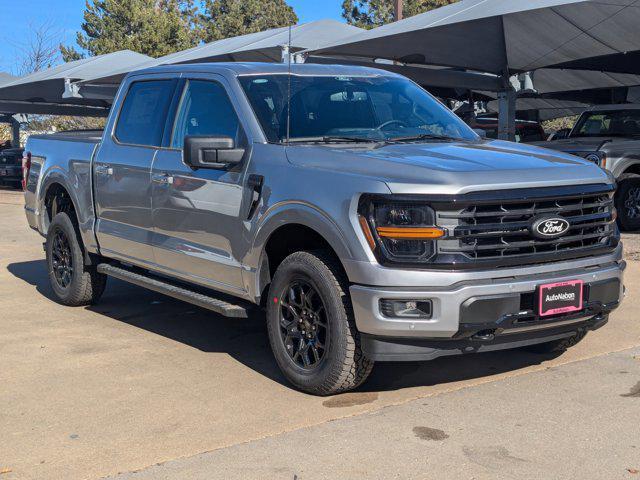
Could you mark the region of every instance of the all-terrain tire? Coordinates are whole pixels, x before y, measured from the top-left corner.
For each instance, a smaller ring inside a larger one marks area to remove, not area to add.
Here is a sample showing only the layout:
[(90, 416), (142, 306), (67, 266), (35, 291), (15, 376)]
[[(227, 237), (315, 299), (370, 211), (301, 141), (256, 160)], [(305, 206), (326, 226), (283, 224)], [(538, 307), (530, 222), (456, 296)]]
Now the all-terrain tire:
[[(617, 180), (618, 187), (615, 196), (615, 204), (618, 216), (618, 224), (621, 229), (627, 231), (635, 231), (640, 229), (640, 198), (637, 197), (640, 192), (640, 175), (632, 174), (625, 174), (620, 176)], [(635, 206), (627, 205), (631, 201)]]
[[(69, 214), (62, 212), (55, 215), (48, 229), (45, 247), (49, 281), (58, 302), (68, 306), (82, 306), (96, 303), (104, 291), (106, 284), (106, 276), (97, 272), (95, 266), (85, 265), (83, 252), (78, 229), (73, 218)], [(64, 285), (56, 278), (54, 254), (54, 244), (57, 238), (67, 239), (68, 245), (68, 256), (72, 271), (68, 284)]]
[[(331, 395), (354, 389), (364, 382), (372, 370), (374, 362), (368, 359), (363, 355), (360, 344), (360, 337), (356, 327), (345, 274), (334, 256), (324, 251), (301, 251), (289, 255), (279, 266), (270, 285), (267, 307), (267, 322), (270, 344), (277, 363), (285, 376), (297, 389), (316, 395)], [(313, 370), (307, 371), (296, 364), (288, 352), (281, 334), (281, 305), (277, 302), (295, 279), (302, 279), (312, 285), (325, 305), (329, 342), (323, 358)]]
[(573, 335), (573, 336), (549, 342), (527, 346), (523, 348), (530, 352), (543, 354), (558, 353), (562, 353), (574, 346), (584, 339), (587, 333), (587, 330), (582, 330)]

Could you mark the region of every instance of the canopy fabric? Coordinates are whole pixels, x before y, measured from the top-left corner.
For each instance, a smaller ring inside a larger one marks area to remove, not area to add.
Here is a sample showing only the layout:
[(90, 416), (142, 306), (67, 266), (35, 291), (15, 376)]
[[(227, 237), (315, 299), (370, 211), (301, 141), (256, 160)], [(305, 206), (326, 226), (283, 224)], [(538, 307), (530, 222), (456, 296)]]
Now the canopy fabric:
[(16, 77), (12, 75), (5, 72), (0, 72), (0, 86), (1, 86), (10, 82), (14, 81)]
[(13, 113), (39, 113), (33, 111), (34, 109), (47, 110), (55, 113), (57, 103), (66, 107), (74, 106), (78, 108), (82, 106), (104, 108), (109, 106), (105, 101), (96, 99), (68, 98), (62, 98), (65, 90), (65, 81), (77, 81), (96, 76), (105, 75), (116, 68), (122, 68), (127, 65), (132, 66), (151, 59), (150, 57), (127, 50), (123, 50), (109, 54), (97, 56), (66, 63), (22, 77), (0, 85), (0, 106), (0, 110), (5, 111), (9, 108), (18, 108)]
[(540, 94), (544, 94), (556, 92), (561, 92), (585, 90), (599, 88), (610, 88), (627, 87), (640, 85), (640, 75), (635, 75), (593, 71), (557, 69), (541, 69), (533, 73), (533, 83), (535, 88)]
[[(587, 109), (590, 105), (579, 102), (541, 98), (519, 98), (516, 102), (516, 112), (532, 111), (533, 110), (538, 112), (538, 117), (540, 121), (550, 120), (563, 117), (578, 115)], [(492, 112), (498, 112), (499, 108), (497, 101), (492, 101), (487, 103), (487, 109)]]
[[(602, 65), (629, 52), (640, 51), (640, 6), (636, 0), (462, 0), (462, 1), (361, 33), (342, 41), (336, 41), (308, 53), (340, 56), (344, 55), (388, 59), (404, 62), (457, 67), (498, 74), (530, 71), (546, 67), (563, 65), (569, 68), (598, 69)], [(640, 61), (627, 62), (615, 72), (640, 73)], [(580, 67), (571, 62), (585, 61), (586, 66)]]
[[(281, 27), (260, 32), (223, 39), (164, 56), (134, 65), (124, 65), (120, 68), (116, 68), (104, 75), (96, 75), (82, 83), (119, 83), (126, 74), (133, 70), (138, 70), (162, 65), (192, 63), (225, 61), (266, 62), (281, 62), (283, 47), (289, 45), (289, 27)], [(309, 23), (291, 26), (291, 52), (313, 49), (332, 41), (340, 41), (363, 31), (362, 29), (333, 20), (320, 20)]]
[(6, 101), (0, 100), (0, 114), (7, 114), (12, 115), (17, 113), (26, 114), (59, 115), (103, 117), (108, 115), (110, 106), (95, 106), (59, 103), (28, 102), (22, 101)]

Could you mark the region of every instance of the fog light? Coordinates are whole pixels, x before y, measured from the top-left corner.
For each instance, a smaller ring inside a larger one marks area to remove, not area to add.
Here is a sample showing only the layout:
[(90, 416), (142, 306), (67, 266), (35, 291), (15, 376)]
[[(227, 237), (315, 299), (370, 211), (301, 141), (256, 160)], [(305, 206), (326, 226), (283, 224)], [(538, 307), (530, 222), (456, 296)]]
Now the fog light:
[(432, 304), (431, 300), (410, 300), (382, 299), (380, 302), (380, 311), (385, 317), (394, 318), (427, 319), (431, 318), (432, 314)]

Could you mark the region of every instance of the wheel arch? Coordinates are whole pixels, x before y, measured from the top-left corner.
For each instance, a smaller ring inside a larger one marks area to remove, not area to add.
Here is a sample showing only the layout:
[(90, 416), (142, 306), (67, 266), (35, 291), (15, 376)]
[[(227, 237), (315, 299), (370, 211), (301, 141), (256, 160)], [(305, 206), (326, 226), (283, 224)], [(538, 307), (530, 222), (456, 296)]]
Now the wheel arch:
[(342, 231), (334, 221), (325, 213), (318, 209), (306, 204), (289, 204), (268, 215), (262, 223), (257, 233), (251, 255), (255, 269), (255, 276), (248, 286), (254, 290), (250, 293), (259, 301), (265, 289), (270, 283), (273, 274), (282, 260), (295, 251), (319, 249), (328, 250), (337, 260), (344, 270), (343, 258), (352, 258), (352, 251)]
[(619, 174), (621, 175), (632, 174), (640, 175), (640, 159), (631, 159), (630, 162), (624, 165), (624, 170)]
[(71, 213), (77, 218), (77, 200), (73, 198), (69, 188), (68, 188), (61, 182), (55, 179), (47, 183), (43, 191), (42, 199), (43, 213), (45, 215), (46, 225), (48, 227), (56, 213), (60, 212)]
[(79, 201), (77, 197), (74, 193), (74, 189), (69, 187), (63, 176), (52, 176), (47, 178), (41, 189), (40, 207), (41, 227), (46, 236), (51, 222), (56, 214), (62, 212), (67, 213), (75, 223), (80, 244), (84, 256), (85, 264), (89, 265), (93, 263), (92, 254), (86, 246), (91, 245), (91, 240), (92, 230), (83, 225), (83, 221), (79, 205)]

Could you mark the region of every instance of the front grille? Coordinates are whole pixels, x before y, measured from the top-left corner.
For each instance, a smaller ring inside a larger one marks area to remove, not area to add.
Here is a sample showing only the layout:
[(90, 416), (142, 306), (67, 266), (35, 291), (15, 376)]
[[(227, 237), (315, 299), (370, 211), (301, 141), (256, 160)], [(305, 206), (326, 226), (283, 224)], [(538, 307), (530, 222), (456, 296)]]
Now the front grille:
[[(545, 196), (545, 191), (513, 191), (512, 199), (504, 196), (498, 200), (483, 199), (476, 194), (478, 201), (454, 210), (440, 208), (437, 213), (439, 224), (446, 224), (452, 234), (449, 239), (439, 242), (439, 255), (462, 257), (466, 262), (499, 261), (509, 260), (510, 265), (516, 264), (513, 260), (526, 258), (528, 263), (536, 261), (556, 261), (567, 258), (583, 256), (597, 250), (615, 247), (617, 243), (614, 210), (613, 192), (603, 187), (598, 192), (592, 188), (571, 192), (576, 188), (569, 188), (552, 196)], [(538, 239), (531, 235), (530, 230), (533, 221), (544, 216), (555, 216), (564, 218), (570, 225), (569, 231), (561, 237), (552, 239)]]

